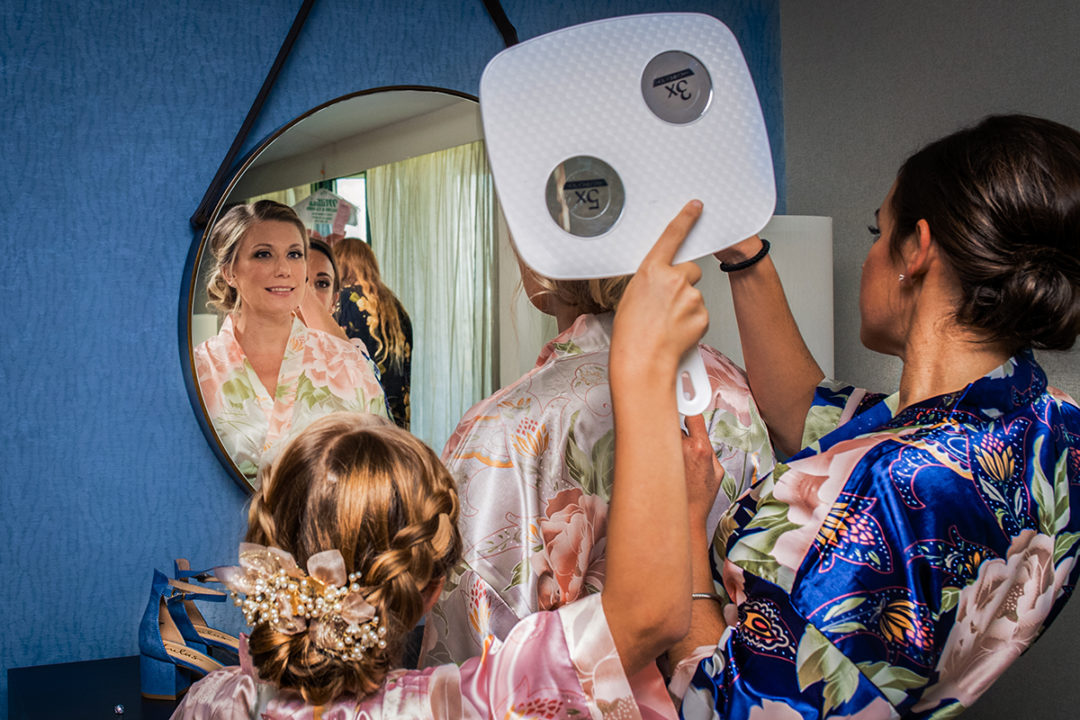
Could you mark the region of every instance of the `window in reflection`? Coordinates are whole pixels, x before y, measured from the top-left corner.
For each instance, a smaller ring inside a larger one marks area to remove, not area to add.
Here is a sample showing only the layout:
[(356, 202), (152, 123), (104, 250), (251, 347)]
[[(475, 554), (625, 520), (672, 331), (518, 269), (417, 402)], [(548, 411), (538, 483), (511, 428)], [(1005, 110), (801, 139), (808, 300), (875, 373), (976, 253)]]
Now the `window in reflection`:
[(344, 233), (346, 237), (355, 237), (368, 242), (367, 216), (366, 176), (362, 173), (352, 177), (337, 178), (334, 189), (337, 194), (346, 199), (357, 208), (357, 222), (353, 224), (347, 224)]

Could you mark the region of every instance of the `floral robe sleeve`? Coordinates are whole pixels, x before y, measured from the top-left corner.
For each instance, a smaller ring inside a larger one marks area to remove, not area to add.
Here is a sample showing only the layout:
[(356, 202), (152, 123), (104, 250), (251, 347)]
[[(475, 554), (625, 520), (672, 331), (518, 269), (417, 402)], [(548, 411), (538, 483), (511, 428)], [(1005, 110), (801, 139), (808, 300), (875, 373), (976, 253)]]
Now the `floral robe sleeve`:
[[(503, 637), (516, 622), (540, 610), (550, 610), (602, 589), (605, 575), (606, 524), (613, 472), (613, 424), (607, 371), (612, 314), (580, 316), (573, 326), (547, 346), (531, 372), (470, 410), (448, 442), (442, 457), (458, 483), (462, 504), (460, 525), (465, 547), (464, 561), (426, 622), (424, 663), (461, 662), (482, 652), (487, 636)], [(773, 462), (766, 431), (753, 403), (742, 371), (712, 348), (701, 348), (713, 390), (713, 398), (704, 416), (715, 452), (727, 472), (712, 515), (713, 520)], [(650, 699), (638, 694), (638, 704), (662, 714), (672, 707), (654, 668)]]
[(730, 625), (713, 655), (700, 663), (682, 707), (684, 718), (779, 720), (802, 718), (950, 718), (971, 705), (1056, 616), (1076, 583), (1080, 513), (1070, 511), (1074, 501), (1080, 508), (1080, 411), (1073, 400), (1046, 386), (1045, 376), (1029, 354), (1024, 352), (962, 391), (934, 398), (896, 413), (896, 397), (882, 398), (830, 383), (820, 387), (808, 417), (805, 437), (811, 444), (760, 482), (727, 513), (717, 532), (714, 561), (727, 599), (725, 618)]
[(482, 653), (459, 666), (452, 664), (420, 670), (392, 670), (378, 692), (359, 701), (349, 696), (317, 708), (259, 681), (243, 643), (240, 665), (219, 669), (195, 684), (172, 716), (174, 720), (247, 720), (253, 716), (268, 720), (354, 720), (454, 720), (470, 718), (525, 718), (544, 720), (559, 718), (594, 718), (598, 720), (637, 720), (641, 718), (608, 628), (599, 596), (593, 596), (555, 611), (535, 614), (516, 625), (502, 642), (490, 636), (485, 642)]
[(343, 340), (317, 330), (310, 329), (294, 318), (273, 398), (262, 384), (235, 337), (232, 316), (227, 316), (218, 334), (198, 346), (194, 351), (195, 371), (208, 417), (226, 453), (252, 485), (257, 483), (259, 469), (271, 461), (287, 439), (321, 416), (337, 411), (353, 411), (387, 416), (386, 401), (372, 362), (363, 352)]

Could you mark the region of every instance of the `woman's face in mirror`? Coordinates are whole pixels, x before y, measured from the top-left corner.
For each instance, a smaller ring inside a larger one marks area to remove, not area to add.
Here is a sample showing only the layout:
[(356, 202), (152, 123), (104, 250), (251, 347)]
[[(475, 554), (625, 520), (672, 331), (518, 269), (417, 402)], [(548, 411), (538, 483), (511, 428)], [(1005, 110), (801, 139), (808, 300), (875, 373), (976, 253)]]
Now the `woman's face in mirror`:
[(241, 313), (257, 315), (289, 315), (299, 306), (303, 298), (307, 273), (303, 239), (294, 224), (278, 221), (264, 221), (253, 225), (241, 240), (234, 262), (225, 274), (227, 282), (238, 290)]
[(321, 251), (313, 247), (309, 251), (307, 270), (311, 289), (319, 299), (321, 304), (330, 312), (332, 312), (336, 297), (334, 292), (335, 280), (335, 271), (330, 259)]

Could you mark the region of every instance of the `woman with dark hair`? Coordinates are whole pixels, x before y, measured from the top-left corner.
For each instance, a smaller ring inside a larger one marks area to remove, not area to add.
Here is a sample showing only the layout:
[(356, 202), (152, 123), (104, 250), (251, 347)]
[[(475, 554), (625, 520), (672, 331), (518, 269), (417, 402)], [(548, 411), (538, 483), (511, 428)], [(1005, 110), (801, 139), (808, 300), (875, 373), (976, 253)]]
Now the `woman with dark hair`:
[[(719, 603), (695, 603), (693, 631), (671, 654), (694, 676), (681, 710), (687, 718), (946, 718), (968, 708), (1057, 615), (1075, 585), (1080, 534), (1080, 410), (1074, 400), (1048, 385), (1031, 349), (1069, 349), (1080, 331), (1080, 133), (1059, 124), (1027, 116), (997, 116), (930, 144), (905, 161), (875, 217), (874, 242), (864, 263), (860, 299), (863, 344), (904, 361), (899, 391), (888, 397), (825, 380), (798, 334), (773, 265), (756, 237), (718, 254), (722, 267), (742, 263), (730, 276), (749, 382), (776, 446), (792, 455), (737, 502), (722, 521), (713, 545)], [(695, 557), (696, 583), (709, 583), (709, 559)]]
[(409, 316), (399, 299), (382, 281), (377, 260), (370, 246), (359, 238), (345, 238), (334, 245), (334, 254), (341, 273), (341, 287), (336, 318), (350, 339), (361, 341), (369, 354), (378, 366), (392, 420), (402, 428), (410, 429), (410, 399), (412, 328)]
[(309, 238), (310, 250), (308, 257), (308, 276), (310, 289), (318, 299), (321, 306), (325, 308), (327, 312), (332, 314), (337, 303), (340, 286), (340, 280), (332, 250), (328, 244), (321, 239)]
[(260, 469), (269, 463), (285, 440), (318, 417), (338, 410), (386, 415), (386, 402), (371, 361), (350, 344), (313, 292), (309, 292), (308, 239), (305, 227), (289, 206), (265, 200), (233, 207), (215, 224), (208, 241), (215, 262), (207, 285), (211, 306), (227, 314), (219, 333), (196, 347), (193, 354), (196, 376), (207, 415), (226, 453), (248, 481), (257, 486)]

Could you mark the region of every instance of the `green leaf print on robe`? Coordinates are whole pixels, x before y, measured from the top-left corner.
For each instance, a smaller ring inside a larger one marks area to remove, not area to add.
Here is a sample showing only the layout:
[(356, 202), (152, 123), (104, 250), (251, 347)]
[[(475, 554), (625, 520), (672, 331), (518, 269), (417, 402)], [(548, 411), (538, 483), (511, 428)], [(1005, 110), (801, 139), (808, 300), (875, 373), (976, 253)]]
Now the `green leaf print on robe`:
[[(1052, 486), (1039, 464), (1035, 464), (1033, 469), (1032, 488), (1033, 495), (1038, 507), (1039, 528), (1042, 533), (1055, 537), (1055, 543), (1053, 559), (1055, 565), (1070, 551), (1080, 537), (1080, 532), (1062, 532), (1067, 528), (1071, 516), (1070, 505), (1068, 473), (1068, 450), (1059, 456), (1054, 469), (1054, 480)], [(1033, 454), (1040, 455), (1044, 438), (1039, 437), (1035, 442)]]
[(776, 481), (787, 471), (788, 467), (781, 462), (772, 474), (764, 479), (756, 490), (761, 491), (761, 498), (756, 513), (751, 521), (745, 525), (741, 536), (731, 549), (727, 559), (748, 572), (771, 582), (790, 593), (794, 583), (794, 571), (778, 562), (774, 549), (777, 542), (784, 534), (803, 527), (788, 519), (789, 505), (775, 499), (772, 494)]
[(309, 410), (332, 399), (333, 395), (329, 387), (318, 387), (314, 385), (306, 373), (301, 373), (297, 383), (296, 397), (296, 401), (303, 404), (304, 407)]
[(597, 440), (589, 455), (578, 445), (575, 434), (579, 410), (571, 416), (570, 427), (564, 453), (564, 458), (567, 471), (572, 481), (580, 486), (583, 492), (589, 495), (597, 495), (606, 503), (610, 502), (614, 465), (614, 429), (610, 430)]
[(221, 394), (224, 401), (232, 408), (243, 408), (247, 402), (256, 398), (254, 390), (243, 375), (241, 375), (228, 380), (221, 385)]
[(886, 697), (891, 704), (895, 706), (900, 704), (910, 695), (910, 691), (926, 685), (929, 679), (906, 668), (895, 666), (883, 661), (875, 662), (859, 663), (857, 667), (861, 673), (869, 679)]
[(553, 343), (552, 346), (555, 352), (571, 356), (583, 354), (583, 350), (572, 340), (567, 340), (569, 341), (558, 343), (560, 342)]
[(797, 673), (800, 690), (804, 691), (813, 684), (824, 681), (822, 716), (828, 716), (831, 711), (853, 697), (858, 686), (860, 673), (847, 657), (816, 629), (811, 625), (807, 625), (800, 640), (796, 658)]
[[(740, 423), (737, 416), (719, 409), (705, 413), (703, 415), (714, 451), (725, 446), (738, 449), (760, 460), (757, 455), (764, 448), (768, 447), (768, 439), (766, 427), (759, 414), (755, 405), (751, 403), (749, 409), (751, 421), (748, 427)], [(738, 477), (735, 473), (725, 472), (720, 489), (729, 502), (733, 501), (752, 483), (752, 477), (757, 477), (759, 472), (767, 472), (771, 465), (771, 456), (766, 467), (753, 469), (753, 476), (749, 475), (751, 468), (745, 468), (745, 477)]]

